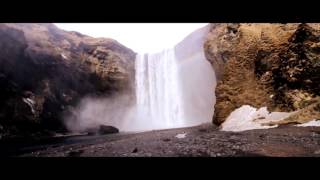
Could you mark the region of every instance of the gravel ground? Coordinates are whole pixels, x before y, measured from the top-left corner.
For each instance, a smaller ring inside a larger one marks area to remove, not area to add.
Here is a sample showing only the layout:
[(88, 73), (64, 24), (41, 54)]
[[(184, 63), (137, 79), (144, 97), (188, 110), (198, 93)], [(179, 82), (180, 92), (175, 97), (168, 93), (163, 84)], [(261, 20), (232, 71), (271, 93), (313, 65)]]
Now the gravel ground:
[(292, 157), (301, 156), (320, 156), (320, 127), (297, 127), (289, 126), (270, 129), (256, 130), (252, 130), (241, 132), (227, 132), (219, 131), (218, 128), (210, 124), (207, 124), (195, 127), (154, 131), (132, 134), (116, 134), (101, 136), (91, 136), (75, 137), (64, 140), (59, 143), (30, 147), (28, 152), (23, 153), (16, 156), (55, 157), (76, 157), (80, 156), (91, 157), (180, 157), (198, 156), (203, 157), (211, 156), (209, 157), (260, 156)]

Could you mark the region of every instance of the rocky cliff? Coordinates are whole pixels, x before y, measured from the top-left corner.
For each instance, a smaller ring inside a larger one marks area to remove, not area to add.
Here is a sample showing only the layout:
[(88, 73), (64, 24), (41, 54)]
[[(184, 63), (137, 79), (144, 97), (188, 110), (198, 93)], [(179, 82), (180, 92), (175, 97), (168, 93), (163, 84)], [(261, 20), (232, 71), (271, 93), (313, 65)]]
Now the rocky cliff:
[(62, 121), (62, 116), (72, 110), (73, 106), (83, 97), (88, 95), (95, 96), (106, 96), (116, 93), (120, 93), (124, 91), (131, 91), (134, 74), (134, 63), (135, 53), (121, 44), (114, 40), (105, 38), (94, 38), (80, 34), (81, 33), (64, 31), (51, 24), (36, 24), (0, 24), (0, 100), (1, 104), (0, 109), (0, 136), (5, 137), (30, 135), (34, 132), (42, 132), (45, 130), (65, 130)]
[(299, 113), (280, 122), (281, 123), (299, 123), (314, 119), (320, 118), (319, 90), (320, 76), (320, 24), (260, 24), (212, 24), (211, 29), (204, 44), (206, 56), (215, 70), (218, 81), (217, 87), (215, 91), (216, 95), (215, 114), (212, 121), (216, 124), (221, 124), (230, 113), (237, 108), (243, 105), (250, 105), (256, 107), (261, 107), (266, 106), (271, 111), (296, 111)]
[[(133, 92), (135, 53), (114, 40), (106, 38), (94, 38), (75, 32), (62, 31), (52, 24), (0, 24), (0, 130), (0, 139), (4, 137), (34, 135), (35, 132), (42, 133), (47, 130), (64, 131), (62, 117), (70, 112), (83, 96), (109, 96), (115, 93), (128, 92)], [(211, 24), (207, 37), (204, 44), (205, 54), (215, 71), (218, 82), (215, 92), (216, 97), (215, 112), (213, 119), (214, 124), (221, 124), (232, 111), (244, 105), (250, 105), (256, 107), (267, 106), (269, 111), (297, 111), (297, 113), (279, 123), (301, 123), (313, 119), (320, 119), (320, 24)]]

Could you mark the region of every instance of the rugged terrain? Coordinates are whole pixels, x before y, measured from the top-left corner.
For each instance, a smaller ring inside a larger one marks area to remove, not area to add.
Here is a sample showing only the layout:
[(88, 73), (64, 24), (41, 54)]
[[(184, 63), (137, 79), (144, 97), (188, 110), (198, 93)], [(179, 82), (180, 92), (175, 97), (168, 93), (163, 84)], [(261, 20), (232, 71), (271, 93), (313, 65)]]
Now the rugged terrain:
[(280, 124), (293, 123), (300, 123), (315, 119), (320, 119), (319, 88), (320, 78), (320, 53), (319, 49), (320, 37), (320, 24), (265, 24), (261, 23), (249, 24), (242, 23), (240, 24), (212, 24), (212, 26), (205, 43), (205, 51), (207, 58), (211, 63), (216, 72), (218, 83), (215, 91), (216, 95), (215, 114), (213, 118), (213, 122), (218, 125), (222, 123), (232, 111), (244, 105), (250, 105), (257, 108), (267, 106), (269, 111), (299, 111), (293, 116), (280, 122)]
[[(215, 92), (216, 96), (215, 113), (213, 121), (216, 125), (210, 124), (195, 127), (154, 131), (139, 133), (124, 133), (105, 135), (87, 135), (52, 137), (55, 133), (67, 133), (62, 119), (67, 115), (71, 116), (80, 100), (87, 96), (102, 97), (123, 93), (132, 94), (134, 78), (134, 52), (116, 41), (108, 38), (93, 38), (74, 32), (63, 31), (51, 24), (0, 24), (0, 103), (0, 147), (1, 155), (26, 156), (319, 156), (320, 152), (319, 140), (320, 136), (320, 127), (296, 127), (291, 124), (306, 122), (313, 119), (320, 119), (320, 75), (320, 24), (212, 24), (204, 46), (207, 59), (215, 70), (218, 82)], [(218, 127), (231, 112), (243, 105), (250, 105), (256, 107), (266, 106), (271, 111), (296, 111), (299, 112), (280, 122), (280, 128), (246, 131), (237, 133), (220, 131)], [(43, 139), (46, 135), (51, 138)]]
[(59, 29), (53, 24), (27, 24), (0, 24), (0, 87), (0, 100), (1, 104), (0, 111), (0, 139), (5, 138), (20, 137), (29, 136), (50, 135), (50, 132), (65, 131), (64, 125), (62, 122), (63, 116), (71, 113), (74, 107), (81, 98), (88, 96), (109, 96), (115, 93), (131, 92), (134, 74), (134, 63), (135, 53), (121, 44), (114, 40), (106, 38), (94, 38), (75, 32), (69, 32)]
[[(187, 128), (153, 131), (133, 134), (117, 134), (101, 136), (83, 136), (64, 138), (60, 140), (43, 143), (39, 146), (33, 143), (23, 148), (20, 147), (18, 152), (15, 148), (8, 149), (12, 156), (35, 157), (73, 157), (77, 156), (94, 157), (168, 157), (211, 157), (264, 156), (283, 157), (320, 156), (320, 127), (301, 127), (285, 126), (273, 129), (255, 130), (240, 132), (229, 132), (219, 131), (218, 128), (210, 124)], [(3, 152), (4, 148), (11, 148), (8, 145), (1, 148)], [(2, 156), (7, 155), (1, 152)]]

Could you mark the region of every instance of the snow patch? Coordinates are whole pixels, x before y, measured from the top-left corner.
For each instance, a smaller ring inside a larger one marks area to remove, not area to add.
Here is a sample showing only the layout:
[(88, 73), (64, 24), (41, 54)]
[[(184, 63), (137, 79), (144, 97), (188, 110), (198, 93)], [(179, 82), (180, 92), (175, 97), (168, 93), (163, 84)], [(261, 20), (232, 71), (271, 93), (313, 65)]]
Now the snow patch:
[(62, 53), (61, 52), (61, 56), (65, 59), (68, 59), (66, 55)]
[(265, 123), (276, 122), (286, 118), (293, 114), (295, 112), (269, 112), (266, 107), (263, 107), (259, 109), (253, 107), (248, 105), (244, 105), (239, 108), (235, 110), (230, 114), (226, 120), (221, 126), (221, 130), (224, 131), (232, 131), (236, 132), (241, 131), (256, 129), (263, 129), (274, 128), (278, 126), (276, 125), (265, 125)]
[(32, 99), (28, 98), (22, 98), (23, 102), (27, 104), (31, 109), (32, 113), (35, 113), (34, 107), (35, 103)]
[(319, 120), (313, 119), (315, 120), (312, 120), (308, 122), (296, 125), (294, 126), (301, 127), (316, 126), (320, 126), (320, 120)]
[(181, 139), (181, 138), (185, 138), (187, 134), (188, 133), (180, 133), (182, 134), (178, 134), (174, 137)]

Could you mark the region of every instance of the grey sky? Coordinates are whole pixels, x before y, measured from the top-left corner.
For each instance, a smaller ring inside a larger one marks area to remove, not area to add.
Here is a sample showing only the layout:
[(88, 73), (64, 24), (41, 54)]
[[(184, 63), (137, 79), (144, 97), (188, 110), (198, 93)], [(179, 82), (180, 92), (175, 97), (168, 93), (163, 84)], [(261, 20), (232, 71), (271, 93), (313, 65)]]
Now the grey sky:
[(190, 33), (197, 29), (203, 27), (208, 23), (54, 23), (59, 27), (65, 30), (75, 31), (94, 37), (105, 37), (114, 39), (126, 46), (137, 52), (156, 52), (161, 50), (165, 48), (169, 48), (175, 45)]

